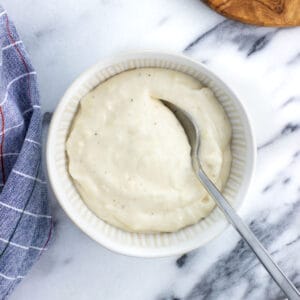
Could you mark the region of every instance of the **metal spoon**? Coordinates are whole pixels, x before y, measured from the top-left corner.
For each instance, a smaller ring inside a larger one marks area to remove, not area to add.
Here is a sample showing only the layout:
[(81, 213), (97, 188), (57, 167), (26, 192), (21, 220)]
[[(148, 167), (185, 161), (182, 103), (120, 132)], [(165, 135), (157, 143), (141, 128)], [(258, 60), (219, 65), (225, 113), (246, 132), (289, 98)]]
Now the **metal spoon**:
[(277, 284), (289, 299), (293, 300), (300, 299), (300, 293), (279, 267), (272, 259), (266, 250), (253, 233), (237, 214), (229, 203), (214, 184), (208, 177), (203, 170), (199, 159), (200, 139), (200, 135), (198, 127), (190, 114), (177, 106), (167, 101), (160, 99), (164, 105), (172, 111), (182, 126), (186, 134), (191, 147), (191, 154), (192, 166), (198, 178), (219, 207), (223, 212), (228, 220), (235, 228), (241, 236), (248, 244), (254, 253)]

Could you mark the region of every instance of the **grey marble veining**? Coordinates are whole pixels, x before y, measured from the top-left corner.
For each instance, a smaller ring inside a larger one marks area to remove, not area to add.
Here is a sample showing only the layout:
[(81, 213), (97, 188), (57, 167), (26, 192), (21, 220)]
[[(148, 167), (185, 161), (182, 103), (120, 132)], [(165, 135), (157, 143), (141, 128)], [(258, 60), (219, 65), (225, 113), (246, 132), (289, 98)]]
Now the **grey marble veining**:
[(203, 42), (207, 39), (211, 39), (219, 44), (225, 41), (229, 41), (237, 45), (238, 45), (238, 50), (242, 51), (246, 51), (246, 55), (250, 56), (266, 47), (266, 45), (270, 42), (272, 38), (280, 29), (270, 28), (266, 28), (251, 26), (229, 20), (223, 20), (223, 21), (214, 26), (210, 29), (198, 37), (187, 46), (183, 51), (187, 52), (191, 51), (194, 47)]
[[(126, 51), (146, 49), (162, 50), (183, 53), (203, 63), (222, 78), (239, 96), (250, 114), (252, 120), (258, 147), (257, 167), (254, 180), (245, 203), (239, 212), (290, 278), (300, 289), (300, 179), (299, 175), (300, 163), (300, 28), (279, 29), (250, 26), (228, 20), (214, 13), (198, 0), (151, 0), (71, 1), (4, 0), (3, 4), (14, 21), (37, 69), (41, 92), (44, 115), (44, 136), (45, 140), (51, 115), (66, 88), (83, 70), (104, 57)], [(54, 235), (48, 250), (12, 295), (13, 300), (111, 299), (180, 300), (208, 299), (219, 300), (232, 299), (236, 300), (283, 299), (283, 295), (232, 227), (204, 247), (177, 257), (154, 259), (142, 259), (123, 256), (108, 251), (82, 233), (66, 216), (50, 191), (50, 196), (55, 225)]]

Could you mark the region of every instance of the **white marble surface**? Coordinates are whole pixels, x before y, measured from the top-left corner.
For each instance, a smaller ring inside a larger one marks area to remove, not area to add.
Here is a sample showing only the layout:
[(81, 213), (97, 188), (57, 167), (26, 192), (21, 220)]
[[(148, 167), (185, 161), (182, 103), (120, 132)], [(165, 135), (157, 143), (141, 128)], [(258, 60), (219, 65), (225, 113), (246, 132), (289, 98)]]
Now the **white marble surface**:
[[(257, 28), (229, 21), (211, 11), (198, 0), (101, 0), (71, 1), (5, 0), (2, 1), (26, 45), (38, 74), (44, 112), (52, 112), (64, 91), (74, 78), (87, 67), (106, 56), (129, 50), (145, 49), (166, 50), (184, 53), (204, 63), (228, 83), (240, 96), (252, 117), (259, 149), (255, 179), (246, 202), (241, 211), (241, 216), (247, 221), (292, 280), (300, 287), (300, 173), (300, 28), (287, 29)], [(51, 196), (55, 226), (55, 233), (50, 247), (11, 296), (11, 300), (114, 299), (149, 300), (206, 299), (283, 299), (282, 294), (231, 227), (216, 240), (204, 247), (184, 256), (158, 259), (138, 259), (112, 253), (94, 242), (74, 226)]]

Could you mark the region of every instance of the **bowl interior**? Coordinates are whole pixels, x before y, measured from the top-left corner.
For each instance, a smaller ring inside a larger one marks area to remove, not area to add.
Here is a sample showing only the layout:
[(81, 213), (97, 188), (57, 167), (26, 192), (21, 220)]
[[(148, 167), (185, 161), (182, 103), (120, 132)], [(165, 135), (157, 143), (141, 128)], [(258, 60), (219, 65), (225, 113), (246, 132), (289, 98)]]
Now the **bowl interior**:
[(47, 148), (47, 165), (50, 182), (58, 200), (71, 219), (88, 235), (103, 245), (112, 250), (129, 255), (148, 257), (172, 255), (189, 251), (202, 245), (211, 240), (225, 229), (227, 222), (221, 212), (217, 208), (207, 217), (196, 224), (185, 228), (175, 233), (166, 233), (144, 234), (125, 232), (106, 223), (93, 214), (81, 199), (68, 173), (65, 149), (65, 143), (72, 120), (75, 114), (80, 100), (93, 88), (110, 77), (126, 70), (145, 67), (153, 67), (166, 68), (183, 72), (192, 76), (213, 90), (217, 98), (224, 108), (230, 120), (232, 127), (232, 165), (228, 181), (223, 192), (226, 198), (231, 202), (234, 207), (239, 207), (245, 197), (253, 172), (255, 156), (253, 136), (248, 118), (243, 107), (235, 95), (225, 84), (202, 65), (183, 56), (159, 53), (145, 52), (146, 53), (131, 54), (106, 60), (94, 66), (81, 75), (70, 87), (63, 97), (54, 115), (49, 132)]

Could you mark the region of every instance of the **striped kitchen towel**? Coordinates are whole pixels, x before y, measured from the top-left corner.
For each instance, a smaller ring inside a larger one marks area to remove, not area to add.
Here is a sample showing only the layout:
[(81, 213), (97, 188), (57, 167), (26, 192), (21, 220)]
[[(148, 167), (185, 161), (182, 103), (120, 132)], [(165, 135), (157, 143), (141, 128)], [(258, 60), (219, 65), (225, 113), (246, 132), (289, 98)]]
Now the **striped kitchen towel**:
[(36, 73), (32, 67), (23, 44), (18, 35), (14, 26), (8, 17), (6, 12), (0, 6), (0, 141), (0, 299), (5, 299), (26, 274), (30, 268), (46, 248), (51, 235), (52, 223), (47, 200), (47, 187), (41, 166), (41, 113), (36, 78)]

